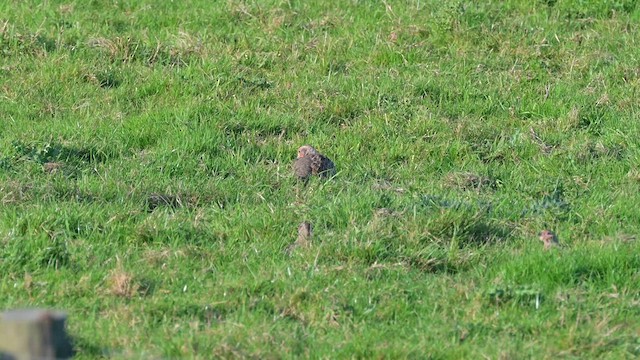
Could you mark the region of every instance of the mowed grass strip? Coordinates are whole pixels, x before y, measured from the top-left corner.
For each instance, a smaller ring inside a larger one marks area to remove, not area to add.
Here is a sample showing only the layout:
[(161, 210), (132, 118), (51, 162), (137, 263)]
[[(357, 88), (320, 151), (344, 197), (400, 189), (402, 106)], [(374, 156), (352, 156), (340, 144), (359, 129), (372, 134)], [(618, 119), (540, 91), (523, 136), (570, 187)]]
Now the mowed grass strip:
[[(640, 11), (634, 1), (346, 2), (157, 2), (132, 0), (121, 2), (5, 2), (0, 5), (0, 279), (1, 307), (54, 307), (69, 311), (69, 327), (81, 360), (99, 357), (218, 358), (367, 358), (384, 357), (479, 358), (631, 358), (640, 355), (638, 211), (638, 51)], [(298, 147), (309, 143), (335, 161), (338, 175), (328, 181), (316, 178), (306, 185), (296, 182), (291, 167)], [(288, 251), (303, 220), (314, 224), (310, 245)], [(562, 246), (545, 251), (537, 234), (545, 228), (556, 232)]]

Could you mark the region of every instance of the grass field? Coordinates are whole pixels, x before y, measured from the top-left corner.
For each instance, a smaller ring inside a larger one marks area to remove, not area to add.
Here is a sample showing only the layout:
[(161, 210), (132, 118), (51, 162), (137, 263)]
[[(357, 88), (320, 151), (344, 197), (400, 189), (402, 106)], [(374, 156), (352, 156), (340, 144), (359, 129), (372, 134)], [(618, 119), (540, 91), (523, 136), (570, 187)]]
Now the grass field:
[[(0, 308), (51, 307), (69, 311), (68, 327), (76, 342), (77, 358), (416, 358), (453, 359), (634, 358), (640, 356), (640, 199), (639, 100), (640, 80), (640, 8), (634, 0), (580, 1), (295, 1), (8, 1), (0, 2)], [(331, 180), (314, 179), (305, 187), (297, 184), (290, 169), (298, 147), (309, 142), (335, 161), (339, 173)], [(296, 238), (296, 228), (303, 219), (315, 225), (311, 247), (284, 252)], [(556, 231), (564, 247), (544, 251), (536, 234), (545, 227)], [(171, 206), (148, 207), (153, 193), (171, 197)]]

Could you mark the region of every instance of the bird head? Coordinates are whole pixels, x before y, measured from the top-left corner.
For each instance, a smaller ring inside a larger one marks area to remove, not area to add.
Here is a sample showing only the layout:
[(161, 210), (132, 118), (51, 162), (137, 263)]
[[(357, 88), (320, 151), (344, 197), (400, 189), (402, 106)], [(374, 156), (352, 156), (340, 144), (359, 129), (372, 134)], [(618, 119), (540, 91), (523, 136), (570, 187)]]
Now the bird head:
[(312, 155), (317, 154), (317, 152), (315, 148), (310, 145), (303, 145), (298, 149), (298, 153), (297, 157), (300, 158), (302, 158), (308, 155)]

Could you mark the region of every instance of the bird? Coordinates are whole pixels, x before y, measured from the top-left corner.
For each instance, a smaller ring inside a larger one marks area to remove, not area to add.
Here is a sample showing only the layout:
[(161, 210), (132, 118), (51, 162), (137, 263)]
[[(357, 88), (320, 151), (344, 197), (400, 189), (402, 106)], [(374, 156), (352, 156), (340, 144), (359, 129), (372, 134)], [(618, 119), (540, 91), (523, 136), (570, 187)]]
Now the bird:
[(46, 173), (50, 173), (53, 174), (63, 169), (64, 165), (63, 163), (57, 162), (47, 162), (43, 164), (43, 168)]
[(539, 238), (544, 244), (544, 249), (547, 250), (555, 246), (559, 246), (559, 242), (557, 237), (555, 233), (549, 230), (545, 229), (539, 233)]
[(310, 178), (313, 172), (312, 169), (312, 159), (309, 157), (304, 157), (300, 158), (297, 158), (294, 162), (293, 166), (293, 170), (295, 175), (298, 179), (304, 181), (306, 184)]
[(161, 206), (166, 206), (172, 208), (177, 208), (182, 206), (182, 202), (180, 198), (174, 195), (155, 193), (151, 193), (147, 198), (147, 210), (150, 212)]
[(320, 153), (311, 145), (303, 145), (298, 150), (297, 158), (294, 162), (293, 167), (294, 173), (298, 179), (307, 182), (312, 175), (317, 175), (324, 178), (333, 176), (336, 172), (335, 166), (332, 160)]
[(313, 235), (313, 227), (311, 223), (307, 221), (304, 221), (298, 225), (298, 235), (297, 240), (286, 248), (286, 253), (290, 255), (296, 248), (301, 247), (309, 247), (311, 239)]
[(298, 227), (298, 237), (296, 242), (300, 244), (308, 244), (313, 234), (313, 227), (311, 223), (307, 221), (303, 221)]

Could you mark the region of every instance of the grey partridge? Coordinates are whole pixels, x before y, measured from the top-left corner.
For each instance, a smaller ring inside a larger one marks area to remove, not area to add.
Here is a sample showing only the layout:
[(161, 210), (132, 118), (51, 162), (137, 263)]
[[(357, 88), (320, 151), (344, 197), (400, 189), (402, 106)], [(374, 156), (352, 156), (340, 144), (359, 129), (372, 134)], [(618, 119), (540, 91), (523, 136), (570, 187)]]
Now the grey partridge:
[(167, 194), (152, 193), (148, 196), (147, 201), (147, 210), (150, 212), (161, 206), (166, 206), (172, 208), (177, 208), (183, 206), (180, 198), (176, 196)]
[(287, 254), (291, 255), (294, 250), (299, 247), (309, 247), (310, 243), (313, 233), (313, 227), (310, 222), (305, 221), (300, 223), (298, 227), (298, 236), (296, 241), (288, 246), (286, 250), (285, 250)]
[(313, 232), (313, 227), (310, 222), (304, 221), (299, 225), (298, 230), (298, 237), (296, 242), (300, 244), (301, 245), (306, 245), (311, 239)]
[(559, 246), (559, 242), (557, 237), (556, 234), (549, 230), (544, 230), (539, 233), (539, 238), (544, 244), (544, 249), (547, 250), (554, 246)]
[(313, 175), (317, 175), (323, 177), (329, 177), (335, 175), (336, 172), (334, 163), (328, 158), (319, 152), (313, 147), (309, 145), (304, 145), (299, 148), (297, 158), (293, 165), (294, 174), (300, 179), (306, 181)]

